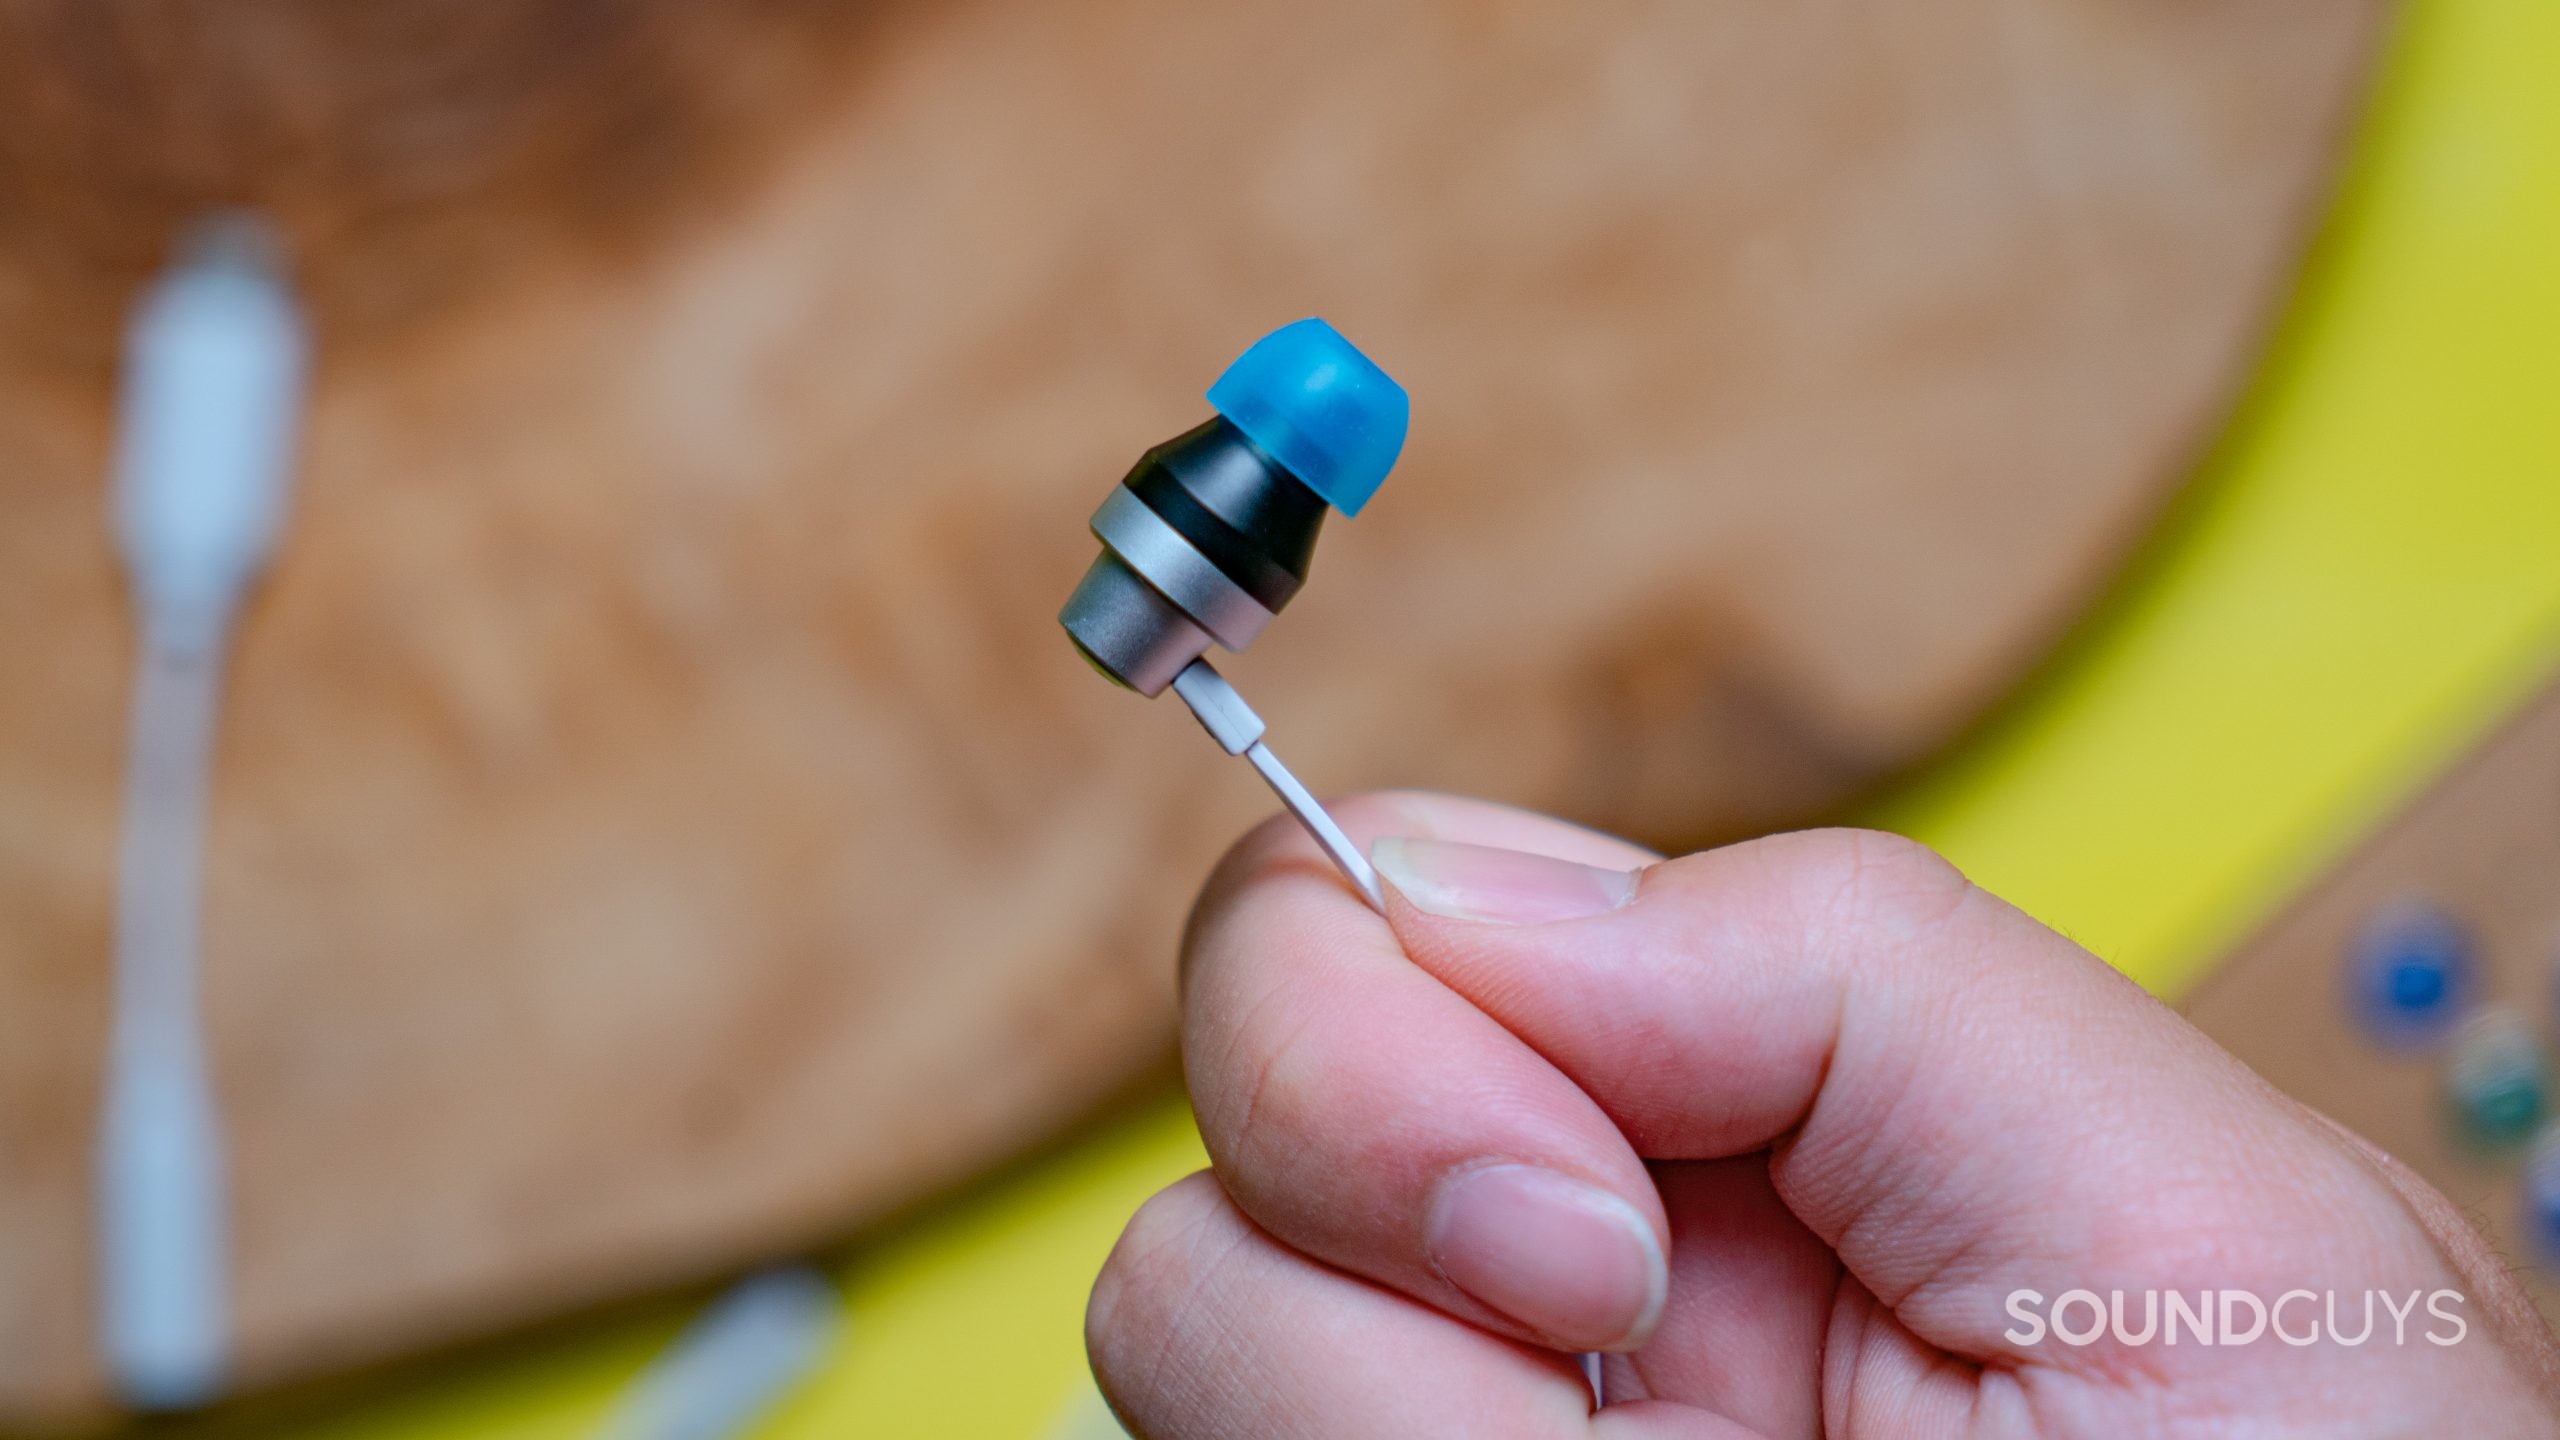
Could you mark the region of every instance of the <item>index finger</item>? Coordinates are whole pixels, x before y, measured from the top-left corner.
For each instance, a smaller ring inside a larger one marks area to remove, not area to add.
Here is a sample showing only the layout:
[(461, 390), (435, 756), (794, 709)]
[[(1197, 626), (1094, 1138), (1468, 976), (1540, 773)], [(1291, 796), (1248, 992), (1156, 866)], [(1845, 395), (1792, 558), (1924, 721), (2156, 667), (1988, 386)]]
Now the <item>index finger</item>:
[[(1274, 821), (1239, 843), (1207, 886), (1186, 939), (1182, 976), (1184, 1072), (1218, 1179), (1256, 1224), (1305, 1253), (1505, 1333), (1577, 1350), (1622, 1349), (1641, 1342), (1659, 1316), (1668, 1284), (1666, 1217), (1647, 1171), (1590, 1097), (1480, 1009), (1410, 962), (1387, 927), (1286, 821)], [(1646, 853), (1599, 835), (1478, 802), (1379, 794), (1345, 802), (1334, 813), (1352, 835), (1453, 828), (1613, 868), (1619, 878)]]

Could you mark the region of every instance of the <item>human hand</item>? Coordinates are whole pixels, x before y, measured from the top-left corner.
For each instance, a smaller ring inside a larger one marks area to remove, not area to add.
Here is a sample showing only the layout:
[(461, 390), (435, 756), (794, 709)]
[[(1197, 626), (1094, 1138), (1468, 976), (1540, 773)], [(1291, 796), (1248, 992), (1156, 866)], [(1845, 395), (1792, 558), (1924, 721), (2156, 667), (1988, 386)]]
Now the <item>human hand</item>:
[[(1125, 1423), (1148, 1440), (1217, 1436), (1744, 1436), (2553, 1435), (2560, 1353), (2495, 1254), (2439, 1194), (2369, 1145), (2273, 1089), (2135, 985), (1906, 840), (1849, 830), (1783, 836), (1667, 861), (1560, 822), (1448, 797), (1395, 794), (1350, 801), (1336, 813), (1355, 835), (1388, 836), (1374, 852), (1392, 893), (1381, 921), (1280, 821), (1241, 842), (1211, 880), (1186, 937), (1182, 985), (1185, 1070), (1214, 1169), (1170, 1187), (1135, 1217), (1096, 1284), (1086, 1327), (1096, 1376)], [(2288, 1300), (2271, 1329), (2242, 1344), (2140, 1342), (2145, 1294)], [(2077, 1345), (2091, 1312), (2051, 1303), (2070, 1291), (2124, 1292), (2126, 1329)], [(1607, 1351), (1600, 1410), (1569, 1351)], [(2371, 1292), (2376, 1329), (2353, 1345)]]

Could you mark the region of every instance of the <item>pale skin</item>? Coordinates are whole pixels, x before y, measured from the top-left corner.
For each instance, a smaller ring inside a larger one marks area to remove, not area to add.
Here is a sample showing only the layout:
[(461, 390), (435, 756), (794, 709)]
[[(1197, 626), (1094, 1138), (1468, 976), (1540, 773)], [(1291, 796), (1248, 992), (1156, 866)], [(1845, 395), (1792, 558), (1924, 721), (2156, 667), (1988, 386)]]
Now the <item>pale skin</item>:
[[(1181, 962), (1185, 1070), (1213, 1168), (1166, 1189), (1135, 1216), (1096, 1284), (1086, 1328), (1097, 1380), (1138, 1437), (1743, 1437), (2542, 1436), (2560, 1432), (2560, 1353), (2496, 1254), (2446, 1200), (2396, 1162), (2263, 1082), (2133, 983), (1907, 840), (1856, 830), (1782, 836), (1670, 860), (1543, 817), (1449, 797), (1392, 793), (1345, 802), (1337, 815), (1380, 859), (1389, 913), (1370, 912), (1303, 838), (1278, 821), (1243, 840), (1207, 885)], [(2298, 1303), (2287, 1318), (2312, 1344), (2016, 1343), (2010, 1296), (2126, 1290), (2138, 1334), (2143, 1290), (2338, 1291), (2337, 1334), (2357, 1335), (2365, 1293), (2458, 1292), (2461, 1339), (2419, 1307), (2396, 1344), (2387, 1307), (2372, 1339), (2347, 1346)], [(1603, 1351), (1607, 1405), (1595, 1409), (1573, 1352)]]

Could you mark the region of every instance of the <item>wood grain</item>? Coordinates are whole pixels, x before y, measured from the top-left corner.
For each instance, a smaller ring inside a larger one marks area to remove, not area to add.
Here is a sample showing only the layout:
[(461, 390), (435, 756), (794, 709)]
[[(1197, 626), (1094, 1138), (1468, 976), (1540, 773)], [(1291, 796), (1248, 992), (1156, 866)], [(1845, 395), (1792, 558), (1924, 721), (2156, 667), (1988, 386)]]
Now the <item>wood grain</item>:
[[(238, 1180), (236, 1306), (250, 1378), (263, 1383), (454, 1338), (847, 1231), (1054, 1131), (1167, 1047), (1171, 951), (1186, 895), (1264, 800), (1180, 715), (1096, 683), (1051, 618), (1090, 554), (1083, 519), (1140, 449), (1195, 422), (1216, 368), (1270, 325), (1320, 312), (1388, 364), (1417, 398), (1405, 467), (1367, 515), (1331, 528), (1309, 592), (1232, 673), (1318, 786), (1429, 785), (1492, 794), (1675, 845), (1801, 820), (1929, 752), (2001, 694), (2108, 577), (2229, 404), (2316, 216), (2383, 6), (2377, 0), (1731, 5), (960, 3), (847, 9), (652, 5), (531, 7), (553, 27), (438, 46), (317, 4), (256, 6), (258, 45), (237, 44), (216, 6), (101, 5), (103, 31), (26, 4), (7, 11), (0, 91), (1, 290), (18, 324), (0, 347), (0, 1350), (0, 1413), (57, 1415), (95, 1402), (85, 1217), (129, 632), (100, 506), (111, 317), (170, 216), (215, 199), (268, 203), (297, 235), (323, 341), (294, 534), (242, 637), (216, 783), (208, 898), (209, 1013)], [(192, 83), (209, 95), (138, 131), (87, 112)]]

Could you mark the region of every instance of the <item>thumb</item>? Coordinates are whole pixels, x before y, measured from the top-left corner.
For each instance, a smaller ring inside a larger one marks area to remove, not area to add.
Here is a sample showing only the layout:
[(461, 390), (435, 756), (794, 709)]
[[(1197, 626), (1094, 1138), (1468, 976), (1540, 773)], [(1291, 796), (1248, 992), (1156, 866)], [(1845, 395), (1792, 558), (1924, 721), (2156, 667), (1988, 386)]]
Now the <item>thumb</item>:
[(1627, 878), (1532, 855), (1430, 839), (1383, 839), (1373, 849), (1398, 937), (1415, 963), (1484, 1010), (1584, 1089), (1648, 1160), (1712, 1159), (1767, 1149), (1779, 1197), (1920, 1338), (1965, 1356), (2105, 1367), (2126, 1360), (2106, 1347), (2026, 1352), (2007, 1339), (2003, 1299), (2015, 1290), (2402, 1287), (2443, 1282), (2441, 1255), (2367, 1161), (2147, 994), (2081, 949), (1980, 889), (1924, 847), (1886, 834), (1835, 830), (1783, 836), (1667, 861)]

